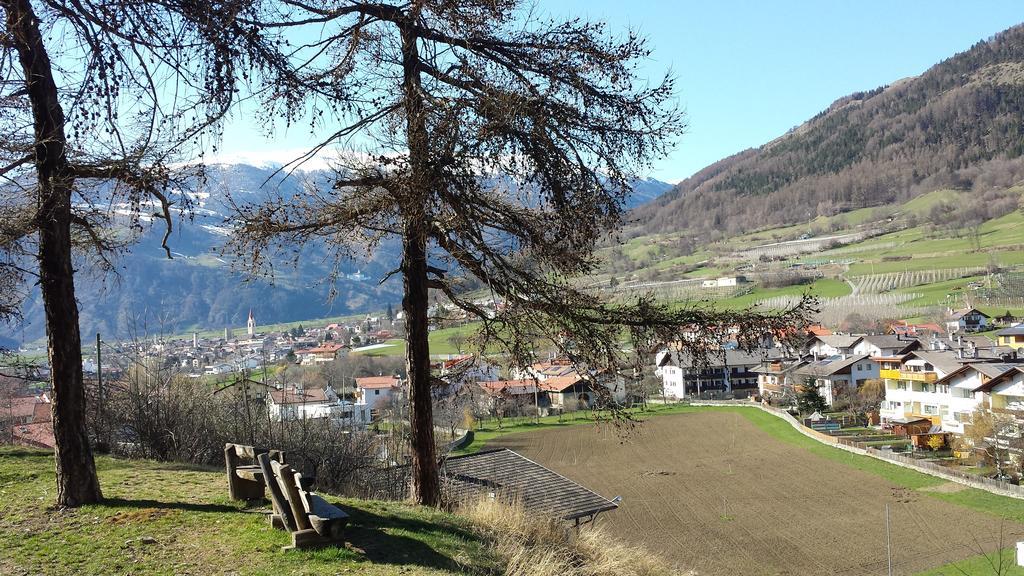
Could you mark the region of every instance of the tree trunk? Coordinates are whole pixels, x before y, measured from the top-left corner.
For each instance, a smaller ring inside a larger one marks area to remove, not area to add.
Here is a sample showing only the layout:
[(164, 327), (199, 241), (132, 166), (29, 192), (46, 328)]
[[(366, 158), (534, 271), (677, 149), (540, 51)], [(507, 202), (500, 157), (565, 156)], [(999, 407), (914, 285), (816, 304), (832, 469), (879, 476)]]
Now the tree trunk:
[(32, 106), (35, 137), (35, 163), (38, 179), (38, 211), (36, 218), (39, 231), (39, 281), (45, 310), (52, 388), (52, 418), (54, 432), (58, 506), (77, 506), (98, 501), (102, 498), (86, 427), (86, 406), (82, 369), (81, 343), (71, 255), (71, 195), (73, 184), (65, 152), (64, 114), (60, 104), (50, 61), (38, 27), (38, 21), (29, 0), (2, 0), (7, 14), (6, 26), (23, 68), (28, 96)]
[(434, 441), (428, 333), (427, 216), (426, 206), (431, 185), (428, 140), (418, 66), (417, 39), (407, 24), (402, 30), (403, 56), (403, 88), (407, 121), (407, 139), (410, 163), (410, 186), (402, 205), (402, 217), (404, 222), (402, 271), (404, 279), (403, 309), (406, 315), (407, 371), (409, 380), (412, 469), (414, 499), (420, 504), (432, 506), (439, 504), (440, 496), (439, 474)]
[(424, 505), (437, 505), (439, 500), (439, 485), (438, 470), (434, 440), (428, 334), (428, 296), (425, 241), (425, 236), (420, 233), (422, 226), (417, 222), (407, 222), (403, 250), (404, 291), (403, 308), (406, 315), (407, 362), (410, 396), (409, 414), (411, 429), (410, 440), (411, 444), (414, 496), (417, 502)]

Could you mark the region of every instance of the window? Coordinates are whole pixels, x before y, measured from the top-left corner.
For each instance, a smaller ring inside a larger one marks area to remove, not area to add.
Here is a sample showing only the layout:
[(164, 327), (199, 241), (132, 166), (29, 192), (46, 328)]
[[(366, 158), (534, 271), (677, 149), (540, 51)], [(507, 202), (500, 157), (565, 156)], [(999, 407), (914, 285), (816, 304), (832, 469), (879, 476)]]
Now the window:
[(379, 389), (375, 389), (374, 391), (374, 395), (376, 396), (380, 394), (380, 390)]
[(857, 364), (856, 366), (856, 370), (858, 371), (862, 371), (863, 369), (861, 364)]
[(945, 385), (938, 385), (937, 388), (937, 392), (944, 394), (948, 394), (949, 392), (949, 386), (944, 384)]
[(933, 405), (924, 405), (923, 409), (923, 413), (926, 415), (936, 415), (938, 412), (937, 407)]
[(898, 390), (907, 390), (907, 386), (906, 382), (902, 381), (898, 381), (900, 382), (897, 382), (896, 386)]

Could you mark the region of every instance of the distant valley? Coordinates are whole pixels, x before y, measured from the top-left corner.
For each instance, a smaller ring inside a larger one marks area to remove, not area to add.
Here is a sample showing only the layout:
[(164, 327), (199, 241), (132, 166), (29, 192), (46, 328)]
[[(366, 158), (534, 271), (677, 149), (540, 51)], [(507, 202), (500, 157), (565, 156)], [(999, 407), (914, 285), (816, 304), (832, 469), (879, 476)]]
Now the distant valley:
[[(159, 221), (117, 263), (117, 274), (98, 275), (83, 264), (76, 278), (82, 334), (101, 333), (110, 338), (126, 338), (135, 335), (177, 334), (193, 330), (216, 330), (244, 326), (249, 310), (253, 309), (261, 325), (330, 317), (382, 309), (389, 303), (397, 308), (401, 300), (401, 279), (396, 277), (379, 283), (397, 264), (397, 245), (386, 243), (366, 261), (344, 263), (340, 275), (331, 287), (325, 281), (333, 264), (325, 247), (305, 249), (294, 268), (286, 258), (275, 266), (273, 284), (266, 279), (253, 279), (232, 268), (230, 256), (219, 254), (226, 236), (231, 233), (227, 195), (240, 202), (262, 200), (269, 190), (287, 197), (299, 193), (302, 180), (326, 180), (327, 172), (312, 169), (287, 178), (275, 172), (275, 165), (220, 164), (211, 166), (207, 183), (199, 193), (191, 217), (177, 223), (169, 243), (174, 259), (167, 259), (160, 245), (163, 227)], [(24, 308), (24, 323), (13, 327), (0, 326), (0, 347), (16, 348), (44, 337), (43, 311), (37, 290), (33, 292)], [(670, 184), (653, 179), (638, 180), (633, 195), (627, 201), (626, 208), (633, 208), (671, 189)], [(338, 295), (332, 301), (327, 298), (332, 287)]]

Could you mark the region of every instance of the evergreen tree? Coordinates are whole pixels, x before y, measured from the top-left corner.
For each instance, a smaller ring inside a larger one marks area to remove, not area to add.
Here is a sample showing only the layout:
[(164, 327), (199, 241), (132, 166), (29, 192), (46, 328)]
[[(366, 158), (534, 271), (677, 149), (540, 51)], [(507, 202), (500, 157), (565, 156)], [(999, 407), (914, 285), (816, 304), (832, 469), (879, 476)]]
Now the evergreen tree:
[(815, 412), (822, 412), (828, 407), (819, 390), (817, 385), (812, 378), (808, 378), (800, 387), (797, 396), (797, 405), (801, 414), (811, 414)]

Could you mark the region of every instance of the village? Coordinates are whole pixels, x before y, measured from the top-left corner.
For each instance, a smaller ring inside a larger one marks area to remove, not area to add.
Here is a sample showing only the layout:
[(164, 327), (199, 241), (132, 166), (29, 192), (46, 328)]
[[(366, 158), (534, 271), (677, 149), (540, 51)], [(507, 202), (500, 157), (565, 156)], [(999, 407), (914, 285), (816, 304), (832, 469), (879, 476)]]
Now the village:
[[(743, 400), (781, 408), (804, 418), (807, 426), (861, 446), (971, 463), (979, 472), (1018, 482), (1021, 475), (1024, 444), (1019, 428), (1024, 419), (1024, 341), (1024, 324), (1009, 314), (996, 318), (974, 308), (950, 311), (946, 325), (894, 322), (884, 334), (843, 334), (820, 325), (764, 342), (760, 348), (745, 351), (728, 341), (702, 365), (694, 363), (681, 345), (668, 345), (651, 358), (644, 373), (589, 373), (579, 370), (570, 359), (551, 354), (524, 369), (508, 368), (471, 354), (437, 355), (433, 363), (436, 425), (454, 435), (484, 421), (499, 427), (509, 419), (528, 419), (641, 404)], [(408, 399), (402, 358), (370, 358), (360, 353), (394, 337), (402, 325), (390, 311), (354, 321), (263, 333), (250, 311), (245, 334), (236, 337), (227, 329), (222, 338), (173, 339), (110, 345), (108, 353), (88, 359), (84, 367), (91, 388), (122, 378), (136, 362), (213, 386), (215, 395), (232, 395), (263, 412), (272, 422), (323, 421), (350, 428), (377, 432), (403, 420)], [(53, 437), (44, 368), (37, 367), (25, 378), (14, 378), (7, 368), (0, 404), (0, 420), (10, 442), (52, 449)]]

